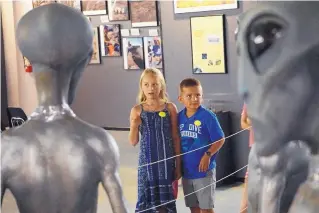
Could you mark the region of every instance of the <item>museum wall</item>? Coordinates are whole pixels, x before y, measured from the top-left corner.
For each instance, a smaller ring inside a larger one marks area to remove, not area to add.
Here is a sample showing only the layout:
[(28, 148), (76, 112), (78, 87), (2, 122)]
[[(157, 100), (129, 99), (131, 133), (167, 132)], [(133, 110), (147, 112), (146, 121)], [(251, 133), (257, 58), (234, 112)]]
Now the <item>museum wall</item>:
[[(169, 1), (160, 1), (159, 5), (163, 47), (164, 69), (169, 95), (172, 101), (176, 103), (179, 110), (183, 107), (177, 102), (178, 90), (178, 84), (184, 78), (192, 76), (199, 79), (203, 85), (205, 96), (205, 103), (208, 103), (207, 99), (227, 101), (222, 109), (232, 111), (232, 132), (240, 131), (240, 114), (243, 103), (237, 94), (237, 61), (234, 37), (234, 32), (237, 26), (236, 19), (238, 15), (256, 4), (256, 2), (251, 1), (239, 2), (239, 8), (234, 10), (230, 10), (181, 14), (175, 15), (173, 9), (173, 2)], [(123, 57), (114, 58), (102, 57), (102, 65), (89, 65), (80, 81), (75, 101), (72, 107), (81, 118), (99, 126), (106, 127), (125, 128), (129, 127), (129, 115), (131, 107), (135, 104), (136, 97), (138, 89), (138, 82), (142, 70), (125, 70), (123, 66)], [(215, 14), (226, 14), (226, 19), (225, 24), (226, 30), (227, 70), (228, 74), (192, 74), (192, 62), (190, 20), (190, 16), (206, 16)], [(248, 148), (248, 132), (247, 131), (233, 137), (229, 142), (234, 143), (237, 167), (243, 166), (247, 162)], [(100, 18), (92, 16), (91, 20), (92, 24), (96, 26), (100, 24)], [(122, 28), (130, 28), (130, 22), (121, 22)], [(239, 176), (243, 176), (245, 172), (240, 172)], [(220, 95), (213, 95), (218, 92)]]
[[(184, 77), (193, 76), (202, 81), (204, 88), (206, 94), (211, 93), (227, 93), (227, 98), (239, 100), (236, 94), (237, 80), (237, 65), (234, 38), (234, 31), (236, 27), (236, 17), (244, 10), (245, 10), (256, 2), (239, 2), (239, 9), (210, 12), (191, 13), (179, 15), (174, 15), (173, 8), (173, 2), (169, 1), (160, 1), (159, 5), (163, 44), (164, 70), (167, 82), (168, 90), (171, 100), (177, 103), (179, 109), (182, 107), (177, 102), (178, 84)], [(76, 98), (72, 107), (83, 119), (100, 126), (107, 127), (127, 128), (129, 126), (128, 119), (131, 107), (135, 104), (136, 97), (138, 89), (138, 82), (142, 70), (124, 70), (123, 57), (102, 57), (102, 63), (95, 65), (89, 65), (84, 73), (79, 85)], [(212, 15), (222, 13), (226, 14), (226, 28), (227, 68), (228, 74), (220, 74), (192, 75), (192, 69), (190, 27), (190, 21), (189, 17), (194, 16)], [(94, 27), (102, 24), (99, 16), (91, 16), (91, 22)], [(120, 23), (122, 28), (131, 28), (130, 21), (115, 22)], [(238, 102), (231, 110), (238, 111), (241, 106), (241, 102)], [(148, 29), (140, 28), (142, 34)]]
[[(243, 102), (237, 94), (237, 60), (234, 37), (234, 33), (236, 26), (236, 17), (244, 11), (255, 5), (257, 1), (249, 1), (239, 2), (239, 9), (181, 14), (174, 14), (172, 1), (160, 1), (158, 9), (160, 25), (157, 29), (162, 37), (164, 72), (167, 83), (168, 91), (171, 100), (176, 103), (178, 108), (182, 109), (181, 105), (177, 102), (178, 84), (184, 78), (192, 76), (199, 79), (203, 85), (205, 96), (205, 105), (213, 104), (217, 101), (225, 101), (218, 109), (231, 111), (232, 123), (231, 133), (236, 133), (240, 128), (240, 114)], [(71, 107), (80, 118), (98, 126), (110, 128), (127, 128), (129, 124), (129, 115), (131, 107), (135, 104), (139, 79), (142, 70), (130, 70), (124, 69), (123, 56), (119, 57), (101, 57), (101, 64), (92, 64), (88, 66), (79, 83), (75, 100)], [(18, 20), (31, 7), (15, 2), (10, 2), (3, 5), (6, 9), (3, 15), (4, 41), (8, 101), (8, 106), (17, 106), (23, 108), (27, 114), (30, 114), (36, 105), (36, 93), (31, 75), (24, 72), (22, 56), (16, 45), (14, 29)], [(225, 13), (225, 33), (226, 39), (225, 44), (227, 53), (226, 60), (227, 74), (192, 74), (192, 62), (190, 16), (206, 16)], [(247, 164), (248, 146), (248, 131), (233, 136), (228, 142), (232, 143), (236, 150), (236, 168)], [(91, 16), (90, 21), (94, 27), (104, 24), (100, 16)], [(120, 24), (122, 29), (131, 29), (131, 21), (118, 21), (111, 24)], [(140, 36), (148, 36), (148, 28), (140, 28)], [(244, 172), (238, 175), (243, 176)]]

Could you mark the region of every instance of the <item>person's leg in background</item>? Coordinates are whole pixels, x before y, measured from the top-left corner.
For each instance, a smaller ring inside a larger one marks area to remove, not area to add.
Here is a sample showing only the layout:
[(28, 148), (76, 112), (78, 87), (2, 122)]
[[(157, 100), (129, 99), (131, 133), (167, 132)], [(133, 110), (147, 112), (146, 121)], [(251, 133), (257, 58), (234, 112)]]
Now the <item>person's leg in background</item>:
[[(244, 189), (244, 191), (243, 192), (241, 204), (239, 213), (246, 213), (248, 212), (247, 208), (248, 210), (248, 168), (245, 176)], [(248, 115), (247, 108), (246, 104), (244, 104), (241, 115), (241, 128), (244, 129), (251, 127), (251, 122)], [(252, 130), (250, 128), (249, 133), (249, 147), (251, 147), (254, 142), (254, 135)]]
[(247, 213), (248, 203), (248, 172), (247, 170), (245, 178), (244, 187), (241, 203), (240, 208), (240, 212), (238, 213)]
[(214, 213), (214, 210), (212, 209), (202, 209), (201, 208), (200, 213)]
[(201, 213), (201, 211), (199, 207), (192, 207), (191, 209), (190, 207), (191, 213)]

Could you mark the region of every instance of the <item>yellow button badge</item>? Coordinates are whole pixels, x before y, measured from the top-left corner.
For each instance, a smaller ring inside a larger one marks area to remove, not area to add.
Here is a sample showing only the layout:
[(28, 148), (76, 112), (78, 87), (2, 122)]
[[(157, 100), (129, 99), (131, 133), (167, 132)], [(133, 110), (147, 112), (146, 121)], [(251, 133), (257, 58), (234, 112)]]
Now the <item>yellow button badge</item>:
[(159, 111), (159, 116), (163, 118), (164, 117), (166, 117), (166, 113), (162, 111), (160, 113)]
[(201, 121), (197, 120), (195, 121), (194, 122), (194, 123), (196, 126), (200, 126), (201, 125)]

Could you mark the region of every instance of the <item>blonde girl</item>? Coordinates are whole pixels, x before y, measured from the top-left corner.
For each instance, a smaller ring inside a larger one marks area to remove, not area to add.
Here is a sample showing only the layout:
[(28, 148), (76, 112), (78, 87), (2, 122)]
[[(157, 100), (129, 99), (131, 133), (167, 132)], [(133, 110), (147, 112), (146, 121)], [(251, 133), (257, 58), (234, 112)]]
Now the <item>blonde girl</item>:
[[(140, 141), (140, 144), (138, 178), (138, 200), (136, 206), (136, 212), (143, 211), (147, 213), (159, 212), (176, 213), (176, 208), (174, 197), (172, 183), (181, 177), (180, 166), (180, 158), (171, 158), (175, 155), (180, 153), (180, 142), (177, 124), (177, 109), (175, 105), (168, 100), (165, 81), (161, 71), (154, 68), (149, 68), (144, 70), (140, 77), (138, 99), (138, 104), (132, 108), (130, 116), (130, 126), (129, 141), (134, 146)], [(157, 208), (153, 207), (169, 202), (174, 201)], [(139, 139), (139, 132), (141, 136)]]

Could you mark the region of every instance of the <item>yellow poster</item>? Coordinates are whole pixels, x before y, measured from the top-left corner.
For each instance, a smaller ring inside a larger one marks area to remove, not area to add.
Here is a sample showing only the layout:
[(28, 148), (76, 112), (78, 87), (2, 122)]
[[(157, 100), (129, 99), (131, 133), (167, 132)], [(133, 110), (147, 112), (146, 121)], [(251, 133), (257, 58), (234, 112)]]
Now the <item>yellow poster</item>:
[(222, 14), (217, 16), (199, 17), (191, 17), (191, 32), (192, 46), (193, 68), (193, 74), (208, 73), (226, 73), (225, 58), (224, 35), (224, 17)]
[(175, 13), (183, 13), (196, 12), (211, 11), (218, 10), (233, 9), (238, 8), (238, 4), (237, 0), (187, 0), (174, 0), (174, 9)]

